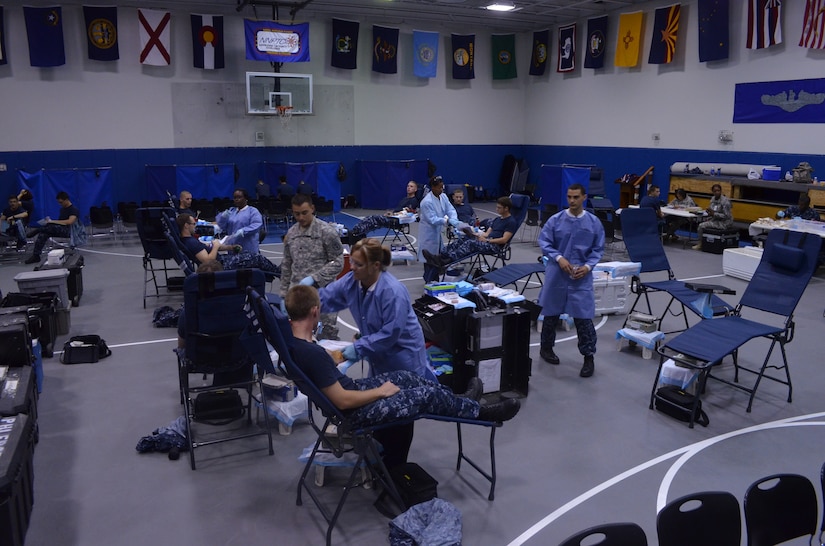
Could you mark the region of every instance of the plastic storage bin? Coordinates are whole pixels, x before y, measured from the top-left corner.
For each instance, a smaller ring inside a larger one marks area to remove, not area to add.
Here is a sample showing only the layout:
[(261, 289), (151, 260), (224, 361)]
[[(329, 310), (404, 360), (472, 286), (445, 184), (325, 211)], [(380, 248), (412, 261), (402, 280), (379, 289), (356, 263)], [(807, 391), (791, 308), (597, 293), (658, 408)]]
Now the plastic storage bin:
[(67, 278), (69, 274), (68, 270), (64, 268), (40, 271), (24, 272), (16, 274), (14, 279), (18, 286), (20, 292), (32, 294), (47, 292), (52, 292), (58, 294), (58, 309), (64, 309), (71, 306), (71, 301), (68, 292)]
[(723, 271), (726, 275), (745, 280), (750, 281), (761, 260), (763, 252), (763, 248), (751, 247), (744, 247), (742, 248), (728, 248), (723, 251)]
[(608, 277), (604, 278), (594, 278), (594, 288), (596, 315), (605, 315), (624, 312), (627, 302), (629, 291), (630, 277), (611, 278)]

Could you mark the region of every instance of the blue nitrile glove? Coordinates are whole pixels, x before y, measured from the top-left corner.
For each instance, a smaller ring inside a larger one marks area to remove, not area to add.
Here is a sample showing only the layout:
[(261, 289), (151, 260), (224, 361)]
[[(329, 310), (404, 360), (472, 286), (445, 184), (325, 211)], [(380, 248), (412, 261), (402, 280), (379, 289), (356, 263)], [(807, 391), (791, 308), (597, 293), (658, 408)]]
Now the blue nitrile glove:
[(355, 361), (359, 360), (359, 357), (353, 343), (342, 349), (342, 354), (344, 358), (350, 361), (356, 362)]
[(345, 374), (350, 367), (355, 364), (355, 362), (350, 360), (345, 360), (345, 361), (338, 364), (337, 367), (340, 372), (340, 373)]
[(283, 314), (288, 316), (287, 310), (285, 304), (285, 300), (283, 299), (281, 299), (280, 304), (280, 309)]
[(301, 285), (310, 286), (314, 286), (315, 282), (312, 276), (308, 276), (304, 278), (298, 283)]
[(550, 259), (548, 256), (544, 255), (541, 257), (542, 263), (542, 264), (546, 266), (549, 263)]
[(239, 229), (233, 234), (233, 238), (240, 238), (244, 236), (244, 234), (243, 229)]

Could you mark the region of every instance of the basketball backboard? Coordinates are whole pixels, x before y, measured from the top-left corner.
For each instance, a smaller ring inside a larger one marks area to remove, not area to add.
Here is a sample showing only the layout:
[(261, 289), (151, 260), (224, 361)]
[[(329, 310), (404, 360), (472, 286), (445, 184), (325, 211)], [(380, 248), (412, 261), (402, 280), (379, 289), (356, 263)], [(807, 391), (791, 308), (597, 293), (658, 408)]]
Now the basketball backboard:
[(278, 115), (277, 106), (292, 106), (292, 115), (303, 115), (312, 114), (312, 74), (303, 74), (264, 72), (246, 72), (247, 114), (257, 115)]

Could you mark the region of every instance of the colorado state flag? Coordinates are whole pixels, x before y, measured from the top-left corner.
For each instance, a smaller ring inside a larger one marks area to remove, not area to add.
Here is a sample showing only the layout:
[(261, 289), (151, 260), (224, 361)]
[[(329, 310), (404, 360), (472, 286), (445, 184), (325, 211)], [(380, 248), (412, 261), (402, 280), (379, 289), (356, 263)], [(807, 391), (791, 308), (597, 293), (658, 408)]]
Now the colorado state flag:
[(193, 64), (195, 68), (210, 69), (221, 69), (225, 67), (224, 46), (223, 16), (213, 15), (190, 14), (193, 52)]
[(29, 47), (30, 65), (36, 67), (48, 67), (65, 65), (65, 56), (62, 19), (62, 10), (60, 6), (40, 8), (23, 6)]
[(373, 25), (372, 71), (388, 74), (393, 74), (397, 73), (397, 53), (399, 34), (399, 28), (390, 28)]
[(92, 60), (107, 61), (119, 60), (119, 51), (117, 25), (117, 8), (113, 6), (83, 6), (87, 42), (88, 58)]
[(342, 20), (333, 18), (332, 23), (332, 43), (331, 66), (344, 69), (357, 69), (357, 48), (360, 25), (357, 21)]
[(271, 21), (256, 21), (244, 19), (246, 50), (246, 58), (250, 60), (274, 62), (310, 62), (309, 23), (286, 25)]
[(418, 77), (427, 78), (435, 78), (437, 74), (437, 67), (439, 39), (439, 33), (413, 30), (413, 59), (414, 75)]
[(675, 4), (669, 7), (660, 8), (655, 11), (655, 15), (651, 45), (649, 56), (649, 64), (666, 64), (672, 62), (677, 41), (678, 30), (680, 19), (680, 4)]
[(3, 14), (3, 8), (4, 7), (0, 6), (0, 65), (7, 64), (7, 59), (5, 49), (4, 19)]
[(699, 61), (704, 62), (728, 59), (729, 55), (729, 0), (698, 0)]
[(618, 67), (632, 67), (638, 64), (641, 42), (641, 35), (644, 13), (640, 11), (638, 12), (620, 14), (617, 43), (614, 64)]
[(453, 79), (474, 79), (474, 48), (475, 34), (465, 35), (451, 34), (452, 56), (452, 71)]

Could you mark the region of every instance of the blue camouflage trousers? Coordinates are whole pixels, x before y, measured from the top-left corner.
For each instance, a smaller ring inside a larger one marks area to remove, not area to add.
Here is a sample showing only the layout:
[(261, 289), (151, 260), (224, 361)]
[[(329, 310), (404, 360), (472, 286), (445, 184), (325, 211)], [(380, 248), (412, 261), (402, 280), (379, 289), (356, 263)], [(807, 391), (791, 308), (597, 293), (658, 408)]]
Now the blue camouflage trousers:
[(281, 276), (281, 270), (279, 266), (273, 263), (261, 254), (253, 254), (247, 251), (242, 251), (237, 254), (219, 254), (218, 259), (226, 270), (251, 269), (259, 269), (265, 272), (270, 273), (277, 277)]
[(362, 391), (378, 387), (388, 380), (400, 388), (399, 392), (388, 398), (381, 399), (356, 409), (350, 414), (350, 418), (356, 426), (365, 426), (382, 424), (417, 416), (426, 413), (451, 417), (474, 418), (478, 416), (479, 404), (473, 400), (457, 396), (448, 388), (423, 378), (412, 372), (404, 370), (390, 372), (371, 377), (355, 380), (358, 390)]
[[(595, 329), (592, 319), (584, 319), (574, 318), (574, 323), (577, 332), (579, 353), (585, 356), (595, 355), (596, 351), (596, 346), (597, 338)], [(551, 348), (555, 345), (556, 329), (559, 320), (559, 316), (544, 316), (541, 334), (541, 346)]]
[(492, 255), (498, 254), (502, 248), (500, 245), (483, 241), (473, 238), (464, 238), (451, 243), (441, 251), (440, 255), (443, 260), (450, 263), (456, 262), (468, 256), (478, 253)]
[(386, 228), (390, 227), (390, 220), (388, 217), (379, 215), (372, 215), (364, 218), (355, 224), (350, 230), (351, 233), (358, 236), (365, 235), (374, 230), (382, 227)]

